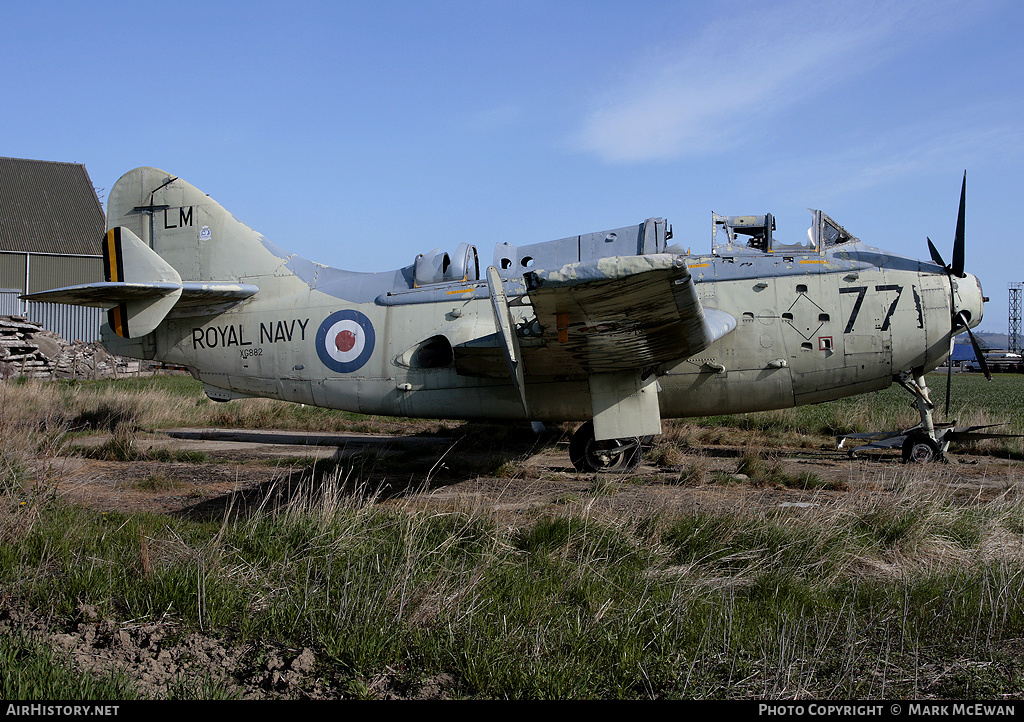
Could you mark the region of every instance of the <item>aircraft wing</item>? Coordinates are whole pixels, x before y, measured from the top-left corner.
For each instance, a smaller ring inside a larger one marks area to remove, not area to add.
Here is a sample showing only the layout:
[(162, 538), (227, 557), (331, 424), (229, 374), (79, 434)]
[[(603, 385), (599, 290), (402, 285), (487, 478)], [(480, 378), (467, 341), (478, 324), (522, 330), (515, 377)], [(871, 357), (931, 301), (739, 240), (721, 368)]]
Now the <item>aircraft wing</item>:
[(697, 354), (734, 329), (737, 319), (722, 311), (703, 307), (695, 285), (684, 258), (668, 254), (611, 257), (589, 262), (571, 263), (556, 271), (538, 271), (525, 274), (528, 296), (547, 340), (543, 347), (523, 347), (527, 374), (544, 373), (544, 367), (555, 373), (601, 374), (647, 368)]

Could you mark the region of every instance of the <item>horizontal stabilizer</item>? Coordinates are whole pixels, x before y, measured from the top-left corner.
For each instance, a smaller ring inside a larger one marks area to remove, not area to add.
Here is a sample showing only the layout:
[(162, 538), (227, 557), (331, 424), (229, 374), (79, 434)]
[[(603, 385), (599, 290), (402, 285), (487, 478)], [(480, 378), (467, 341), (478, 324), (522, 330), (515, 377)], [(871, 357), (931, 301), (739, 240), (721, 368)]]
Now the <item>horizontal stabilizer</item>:
[(205, 282), (182, 282), (178, 272), (127, 228), (115, 227), (105, 234), (103, 244), (104, 270), (106, 281), (65, 287), (25, 295), (21, 298), (33, 301), (96, 307), (108, 309), (108, 323), (116, 334), (124, 338), (137, 338), (151, 332), (167, 317), (212, 315), (222, 312), (255, 294), (258, 287), (248, 284)]
[(21, 297), (33, 301), (95, 307), (108, 309), (120, 303), (132, 300), (150, 300), (170, 294), (177, 290), (182, 292), (169, 317), (213, 315), (223, 312), (252, 296), (258, 291), (258, 287), (250, 284), (185, 282), (176, 284), (166, 283), (130, 283), (98, 282), (59, 288), (30, 294)]
[(25, 295), (21, 297), (32, 301), (103, 308), (108, 309), (118, 304), (130, 301), (150, 300), (167, 296), (183, 288), (181, 283), (148, 283), (98, 282), (59, 288)]

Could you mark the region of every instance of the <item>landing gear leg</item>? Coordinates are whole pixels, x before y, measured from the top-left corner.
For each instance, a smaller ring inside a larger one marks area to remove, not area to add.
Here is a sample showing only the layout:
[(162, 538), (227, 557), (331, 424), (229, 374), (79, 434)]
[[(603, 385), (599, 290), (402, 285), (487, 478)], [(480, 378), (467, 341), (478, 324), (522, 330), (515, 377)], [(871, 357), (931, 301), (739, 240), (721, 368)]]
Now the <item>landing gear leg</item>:
[(908, 434), (902, 448), (904, 462), (912, 463), (925, 463), (943, 459), (948, 448), (948, 441), (944, 442), (936, 436), (933, 414), (934, 406), (930, 399), (929, 390), (923, 374), (917, 373), (901, 372), (898, 377), (899, 383), (915, 397), (915, 403), (921, 418), (921, 424)]
[(570, 441), (570, 460), (578, 472), (593, 472), (628, 471), (640, 464), (641, 456), (640, 438), (611, 439), (599, 441), (595, 440), (593, 421), (588, 421), (579, 427), (573, 434)]

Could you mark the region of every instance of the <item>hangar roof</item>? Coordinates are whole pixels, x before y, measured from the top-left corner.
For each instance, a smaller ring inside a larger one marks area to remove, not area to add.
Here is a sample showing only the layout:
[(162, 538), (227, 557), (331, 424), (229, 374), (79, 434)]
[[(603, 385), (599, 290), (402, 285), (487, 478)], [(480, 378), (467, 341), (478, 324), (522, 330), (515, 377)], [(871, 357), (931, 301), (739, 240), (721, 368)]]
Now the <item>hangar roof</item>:
[(105, 219), (102, 207), (84, 165), (75, 163), (45, 161), (0, 157), (0, 251), (66, 254), (101, 255), (101, 241), (105, 228)]

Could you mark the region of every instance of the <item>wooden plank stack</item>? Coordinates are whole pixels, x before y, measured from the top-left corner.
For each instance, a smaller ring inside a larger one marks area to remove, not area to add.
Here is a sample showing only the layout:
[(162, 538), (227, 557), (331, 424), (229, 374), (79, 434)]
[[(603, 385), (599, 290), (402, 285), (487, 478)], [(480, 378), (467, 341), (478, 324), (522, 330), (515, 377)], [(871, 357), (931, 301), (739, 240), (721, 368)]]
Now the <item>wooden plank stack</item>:
[(20, 316), (0, 316), (0, 379), (22, 376), (35, 379), (93, 379), (122, 377), (152, 371), (155, 366), (133, 359), (112, 356), (100, 344), (77, 341), (69, 343), (58, 334), (45, 329), (39, 324)]

